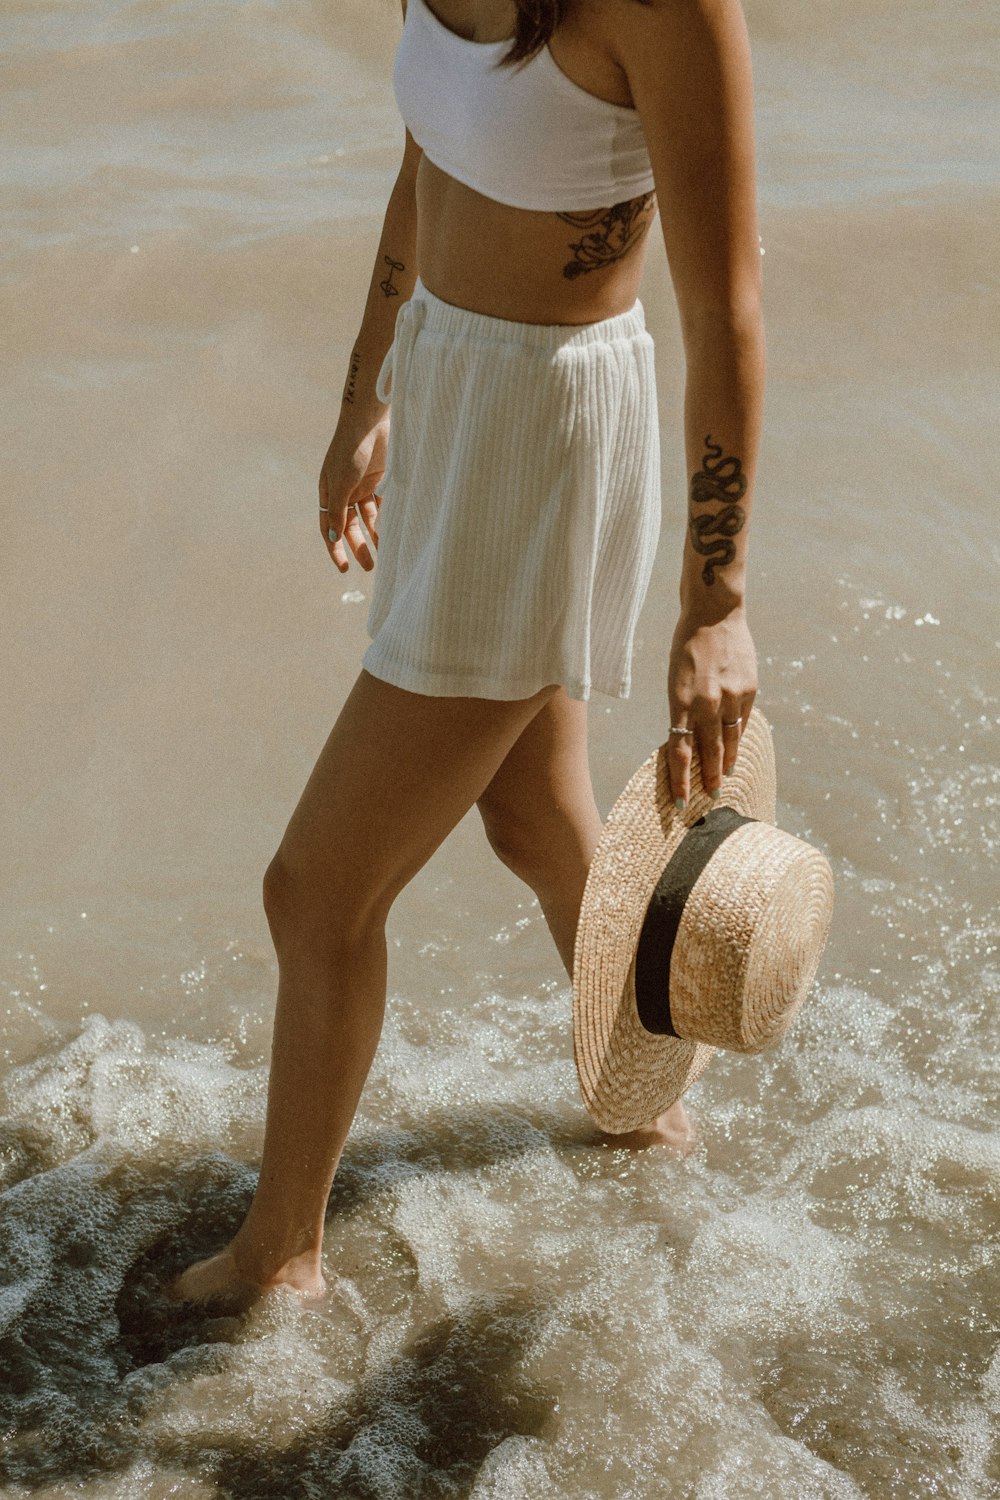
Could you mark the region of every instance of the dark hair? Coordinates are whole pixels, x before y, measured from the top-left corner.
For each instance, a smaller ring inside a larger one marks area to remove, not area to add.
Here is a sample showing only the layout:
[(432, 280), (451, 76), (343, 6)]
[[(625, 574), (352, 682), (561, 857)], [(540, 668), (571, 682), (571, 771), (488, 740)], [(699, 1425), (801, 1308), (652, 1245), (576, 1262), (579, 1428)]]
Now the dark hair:
[[(565, 0), (515, 0), (517, 13), (514, 39), (510, 48), (500, 60), (500, 65), (505, 66), (528, 61), (547, 44), (554, 31), (563, 20), (565, 12)], [(637, 0), (642, 4), (649, 4), (652, 0)]]

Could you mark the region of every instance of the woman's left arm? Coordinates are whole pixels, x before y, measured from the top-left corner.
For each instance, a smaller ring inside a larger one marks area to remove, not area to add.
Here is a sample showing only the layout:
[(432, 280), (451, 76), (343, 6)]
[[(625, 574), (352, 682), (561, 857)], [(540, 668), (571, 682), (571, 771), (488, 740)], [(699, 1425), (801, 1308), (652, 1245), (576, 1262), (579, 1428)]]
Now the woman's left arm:
[(688, 481), (688, 521), (681, 574), (679, 622), (672, 641), (668, 677), (670, 724), (694, 729), (694, 736), (670, 735), (668, 760), (674, 797), (688, 799), (692, 739), (696, 736), (706, 791), (716, 789), (736, 758), (740, 736), (732, 721), (746, 722), (757, 688), (756, 655), (744, 613), (748, 530), (763, 412), (765, 353), (756, 198), (752, 76), (749, 42), (740, 0), (654, 0), (647, 6), (632, 1), (619, 10), (614, 46), (643, 124), (652, 164), (669, 267), (678, 305), (686, 360), (685, 433)]

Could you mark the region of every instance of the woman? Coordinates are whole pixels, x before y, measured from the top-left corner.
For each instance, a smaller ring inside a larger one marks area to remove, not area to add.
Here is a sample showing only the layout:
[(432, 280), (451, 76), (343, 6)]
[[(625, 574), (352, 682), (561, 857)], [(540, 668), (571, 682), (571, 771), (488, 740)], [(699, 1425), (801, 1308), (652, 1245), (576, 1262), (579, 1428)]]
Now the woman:
[[(319, 480), (320, 533), (338, 570), (372, 569), (380, 545), (369, 622), (373, 642), (264, 879), (264, 901), (280, 967), (262, 1170), (248, 1216), (226, 1250), (189, 1268), (171, 1287), (178, 1298), (253, 1297), (280, 1283), (312, 1296), (324, 1291), (320, 1248), (329, 1189), (380, 1035), (386, 987), (385, 921), (391, 902), (475, 802), (495, 853), (535, 891), (568, 972), (586, 873), (601, 827), (587, 766), (586, 717), (590, 688), (627, 695), (634, 624), (648, 581), (659, 525), (658, 448), (649, 336), (636, 297), (650, 228), (659, 210), (684, 335), (689, 522), (681, 572), (679, 619), (668, 654), (664, 724), (674, 796), (687, 798), (693, 742), (710, 792), (733, 764), (756, 691), (756, 659), (744, 612), (747, 529), (761, 419), (764, 363), (749, 46), (738, 0), (409, 0), (393, 82), (407, 128), (403, 164), (391, 195), (338, 423)], [(690, 1146), (692, 1134), (681, 1102), (621, 1143)]]

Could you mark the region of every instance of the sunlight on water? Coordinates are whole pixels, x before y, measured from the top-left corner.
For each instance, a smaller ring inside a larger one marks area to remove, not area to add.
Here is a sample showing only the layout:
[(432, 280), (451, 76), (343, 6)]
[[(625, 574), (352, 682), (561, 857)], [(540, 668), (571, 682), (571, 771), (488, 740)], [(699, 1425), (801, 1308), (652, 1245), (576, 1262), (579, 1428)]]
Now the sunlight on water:
[[(276, 967), (259, 901), (260, 878), (363, 651), (367, 576), (332, 577), (315, 544), (315, 485), (403, 138), (388, 84), (399, 13), (394, 0), (16, 2), (5, 6), (2, 198), (6, 524), (0, 593), (6, 669), (0, 973), (0, 1492), (11, 1500), (762, 1500), (991, 1500), (1000, 1485), (997, 854), (1000, 850), (994, 462), (984, 413), (996, 397), (990, 326), (996, 215), (986, 6), (752, 2), (770, 375), (751, 591), (763, 707), (775, 730), (781, 823), (828, 853), (838, 887), (834, 928), (813, 995), (780, 1048), (759, 1058), (718, 1055), (689, 1096), (700, 1144), (688, 1160), (606, 1148), (580, 1106), (572, 1060), (569, 992), (536, 900), (493, 860), (471, 816), (392, 909), (387, 1029), (333, 1188), (324, 1246), (330, 1294), (310, 1304), (279, 1293), (241, 1319), (197, 1317), (163, 1295), (171, 1274), (225, 1242), (251, 1201), (262, 1138)], [(603, 811), (664, 732), (664, 660), (676, 598), (681, 359), (663, 254), (656, 251), (642, 286), (664, 399), (664, 528), (627, 704), (591, 704), (592, 767)], [(376, 796), (389, 761), (367, 770), (363, 796)]]

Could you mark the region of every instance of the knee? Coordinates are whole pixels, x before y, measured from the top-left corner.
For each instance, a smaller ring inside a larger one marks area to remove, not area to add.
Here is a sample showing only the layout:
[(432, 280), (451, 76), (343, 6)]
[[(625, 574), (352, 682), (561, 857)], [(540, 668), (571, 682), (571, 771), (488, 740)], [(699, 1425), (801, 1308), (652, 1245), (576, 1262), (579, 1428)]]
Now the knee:
[(286, 917), (294, 911), (294, 876), (280, 850), (273, 857), (265, 870), (262, 883), (262, 900), (265, 913), (272, 935), (276, 936), (285, 926)]
[(524, 853), (522, 842), (519, 836), (515, 833), (510, 820), (496, 815), (488, 806), (480, 801), (479, 810), (488, 844), (500, 862), (514, 873), (520, 876)]
[(349, 951), (364, 945), (373, 933), (384, 928), (385, 914), (375, 900), (364, 900), (358, 891), (349, 889), (326, 871), (313, 870), (281, 846), (268, 865), (262, 880), (262, 902), (272, 937), (278, 954), (290, 947), (304, 945), (331, 953)]
[(571, 862), (574, 843), (573, 830), (567, 820), (559, 817), (557, 809), (550, 809), (544, 814), (506, 812), (498, 814), (480, 808), (487, 839), (493, 851), (502, 863), (527, 885), (537, 892), (562, 878)]

